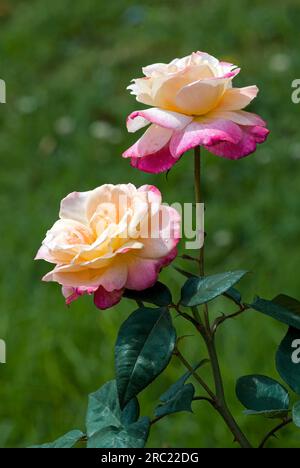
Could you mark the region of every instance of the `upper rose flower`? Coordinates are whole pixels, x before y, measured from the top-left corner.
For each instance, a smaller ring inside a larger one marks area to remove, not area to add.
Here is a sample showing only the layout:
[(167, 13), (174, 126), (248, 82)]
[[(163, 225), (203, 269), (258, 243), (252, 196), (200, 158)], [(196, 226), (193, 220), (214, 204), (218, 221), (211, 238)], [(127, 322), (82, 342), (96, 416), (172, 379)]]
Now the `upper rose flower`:
[(178, 252), (176, 248), (180, 235), (180, 216), (175, 209), (162, 205), (161, 195), (157, 187), (146, 185), (137, 189), (133, 184), (126, 185), (105, 185), (88, 192), (74, 192), (62, 200), (59, 219), (48, 232), (35, 259), (43, 259), (56, 265), (54, 269), (43, 278), (44, 281), (55, 281), (63, 286), (62, 291), (68, 304), (84, 293), (94, 294), (94, 301), (97, 307), (105, 309), (119, 302), (125, 288), (136, 290), (143, 290), (154, 285), (161, 269), (172, 261)]
[(189, 56), (174, 60), (169, 64), (156, 64), (143, 68), (144, 77), (136, 79), (128, 88), (136, 97), (137, 101), (154, 107), (144, 110), (133, 112), (127, 119), (128, 132), (134, 132), (147, 125), (151, 124), (143, 136), (122, 155), (126, 158), (131, 158), (131, 165), (146, 172), (157, 173), (167, 170), (174, 165), (184, 152), (199, 145), (204, 147), (214, 154), (231, 159), (238, 159), (254, 152), (258, 143), (264, 142), (269, 132), (264, 121), (257, 115), (242, 110), (257, 96), (258, 89), (255, 85), (242, 88), (232, 88), (232, 80), (241, 70), (229, 63), (220, 61), (206, 53), (196, 52)]

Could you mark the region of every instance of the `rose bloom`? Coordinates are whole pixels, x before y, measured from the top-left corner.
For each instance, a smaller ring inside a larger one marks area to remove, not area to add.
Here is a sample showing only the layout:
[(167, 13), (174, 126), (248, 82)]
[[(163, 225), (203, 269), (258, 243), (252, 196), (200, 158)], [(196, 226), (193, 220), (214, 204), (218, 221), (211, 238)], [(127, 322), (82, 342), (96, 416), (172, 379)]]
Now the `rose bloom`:
[(157, 173), (170, 169), (186, 151), (199, 145), (204, 147), (214, 154), (230, 159), (239, 159), (255, 151), (257, 144), (264, 142), (269, 132), (264, 121), (257, 115), (243, 110), (257, 95), (259, 89), (255, 86), (232, 88), (232, 80), (241, 70), (229, 63), (220, 61), (207, 53), (197, 52), (189, 56), (174, 60), (168, 64), (157, 63), (143, 68), (144, 77), (135, 79), (128, 88), (139, 102), (153, 107), (149, 109), (134, 112), (130, 114), (127, 120), (128, 132), (134, 132), (151, 123), (151, 125), (140, 139), (122, 155), (126, 158), (131, 158), (131, 165), (146, 172)]
[(35, 259), (43, 259), (55, 265), (54, 269), (44, 276), (43, 280), (58, 282), (62, 287), (62, 292), (68, 304), (83, 294), (94, 294), (95, 305), (102, 310), (119, 302), (125, 288), (138, 291), (151, 287), (156, 283), (160, 270), (174, 259), (177, 253), (177, 245), (180, 235), (180, 216), (175, 209), (162, 205), (161, 194), (156, 187), (148, 185), (137, 188), (131, 184), (126, 185), (104, 185), (92, 191), (71, 193), (62, 201), (58, 220), (48, 232)]

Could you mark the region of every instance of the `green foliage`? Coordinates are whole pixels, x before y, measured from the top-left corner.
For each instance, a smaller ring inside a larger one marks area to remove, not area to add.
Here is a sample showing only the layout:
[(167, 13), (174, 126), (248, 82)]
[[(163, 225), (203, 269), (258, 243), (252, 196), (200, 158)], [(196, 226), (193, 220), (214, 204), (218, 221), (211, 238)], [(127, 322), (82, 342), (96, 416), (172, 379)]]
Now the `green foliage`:
[(148, 437), (150, 425), (150, 420), (144, 416), (137, 422), (125, 427), (118, 427), (108, 426), (97, 432), (88, 440), (87, 447), (90, 448), (143, 448)]
[(260, 411), (250, 410), (244, 410), (244, 412), (243, 413), (248, 416), (262, 416), (269, 419), (285, 419), (289, 413), (288, 410), (264, 410)]
[(72, 448), (78, 441), (83, 440), (87, 442), (87, 448), (143, 448), (148, 437), (150, 426), (150, 420), (146, 416), (139, 419), (139, 404), (136, 398), (132, 399), (122, 411), (120, 407), (116, 383), (115, 380), (106, 383), (97, 391), (89, 395), (89, 399), (86, 417), (86, 427), (87, 431), (85, 436), (81, 431), (73, 431), (69, 432), (54, 442), (31, 448)]
[[(191, 405), (194, 397), (195, 389), (193, 385), (189, 384), (185, 385), (186, 381), (192, 376), (192, 372), (187, 372), (170, 387), (167, 391), (163, 393), (160, 397), (161, 404), (155, 409), (155, 415), (158, 417), (182, 411), (192, 411)], [(194, 370), (203, 365), (207, 360), (201, 362), (199, 365), (195, 366)]]
[[(300, 330), (290, 327), (286, 335), (280, 345), (277, 351), (276, 358), (276, 367), (279, 373), (282, 378), (290, 387), (294, 391), (300, 396), (300, 362), (293, 362), (293, 353), (298, 353), (298, 358), (300, 353), (295, 349), (300, 346)], [(299, 345), (295, 348), (294, 342)]]
[(227, 297), (237, 304), (240, 305), (242, 301), (242, 297), (240, 292), (236, 289), (232, 287), (231, 286), (224, 294), (224, 296)]
[(289, 407), (289, 397), (288, 393), (283, 386), (273, 379), (262, 375), (248, 375), (250, 376), (245, 376), (238, 379), (236, 387), (236, 393), (239, 400), (248, 410), (245, 414), (257, 414), (264, 415), (268, 417), (281, 417), (286, 414)]
[(90, 394), (86, 419), (87, 435), (90, 439), (98, 432), (105, 428), (113, 426), (118, 427), (126, 426), (137, 421), (139, 414), (139, 405), (137, 399), (135, 398), (130, 401), (122, 411), (120, 407), (115, 380), (108, 382), (97, 391), (94, 393)]
[(300, 401), (299, 401), (295, 403), (292, 410), (292, 416), (294, 424), (299, 428), (300, 428)]
[(84, 436), (84, 435), (81, 431), (77, 430), (73, 430), (64, 435), (53, 442), (40, 445), (38, 445), (30, 447), (31, 448), (71, 448), (75, 446), (77, 442), (79, 442)]
[(176, 333), (172, 323), (170, 314), (167, 308), (162, 308), (156, 309), (150, 308), (140, 308), (133, 313), (129, 317), (122, 325), (119, 331), (115, 349), (116, 376), (117, 384), (121, 407), (122, 407), (135, 396), (150, 384), (167, 366), (171, 358), (174, 348), (176, 340)]
[(243, 277), (248, 272), (244, 271), (237, 271), (233, 272), (229, 272), (217, 274), (212, 276), (200, 277), (193, 277), (188, 279), (184, 285), (181, 292), (181, 304), (188, 307), (192, 307), (206, 303), (225, 293), (227, 291)]
[(189, 272), (179, 267), (175, 266), (173, 266), (174, 270), (175, 270), (183, 276), (187, 278), (197, 278), (197, 276), (196, 275)]
[(281, 294), (273, 299), (272, 301), (267, 300), (256, 297), (251, 306), (252, 308), (279, 321), (296, 328), (300, 328), (300, 303), (296, 300), (285, 295)]
[(120, 407), (116, 383), (114, 380), (107, 383), (96, 392), (90, 395), (88, 409), (86, 418), (87, 436), (88, 437), (87, 446), (89, 448), (139, 448), (144, 446), (149, 432), (150, 422), (148, 418), (142, 418), (138, 421), (139, 413), (139, 405), (137, 399), (133, 398), (125, 407), (122, 411)]
[(124, 297), (126, 297), (138, 301), (150, 303), (156, 305), (160, 307), (165, 307), (171, 304), (172, 298), (170, 291), (167, 286), (160, 282), (157, 282), (154, 286), (143, 291), (125, 290)]
[(155, 416), (160, 417), (174, 413), (185, 411), (192, 412), (191, 406), (195, 392), (194, 384), (189, 383), (189, 384), (184, 385), (171, 396), (171, 394), (168, 399), (163, 400), (163, 395), (160, 399), (163, 403), (158, 406), (155, 411)]

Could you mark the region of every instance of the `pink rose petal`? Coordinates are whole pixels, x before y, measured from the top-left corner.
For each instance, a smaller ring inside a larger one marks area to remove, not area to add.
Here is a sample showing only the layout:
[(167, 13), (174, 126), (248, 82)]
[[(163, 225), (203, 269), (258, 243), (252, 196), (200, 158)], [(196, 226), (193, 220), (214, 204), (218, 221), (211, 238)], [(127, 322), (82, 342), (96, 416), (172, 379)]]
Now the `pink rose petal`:
[(185, 152), (197, 146), (209, 146), (221, 142), (228, 141), (226, 142), (236, 143), (241, 139), (242, 133), (239, 126), (230, 121), (222, 120), (218, 120), (208, 123), (200, 123), (195, 121), (190, 124), (182, 131), (174, 133), (171, 139), (170, 146), (170, 150), (172, 155), (177, 158), (181, 156)]
[(106, 291), (101, 285), (95, 292), (94, 295), (94, 303), (96, 307), (102, 310), (107, 309), (114, 306), (115, 305), (120, 302), (124, 289), (111, 291), (111, 292)]
[(256, 149), (257, 144), (263, 143), (266, 139), (270, 131), (264, 127), (255, 126), (255, 127), (241, 126), (242, 134), (241, 140), (237, 143), (225, 142), (221, 142), (214, 145), (206, 146), (206, 149), (215, 155), (223, 157), (234, 160), (242, 158), (254, 152)]
[(146, 131), (142, 137), (132, 146), (128, 150), (123, 153), (123, 158), (140, 158), (151, 154), (156, 153), (164, 147), (169, 141), (172, 135), (172, 130), (168, 129), (152, 124)]
[(131, 158), (131, 166), (140, 170), (148, 173), (152, 173), (157, 174), (168, 170), (178, 161), (170, 154), (169, 143), (166, 146), (157, 152), (146, 156), (141, 158)]
[(170, 129), (172, 130), (184, 128), (187, 124), (191, 122), (193, 118), (176, 112), (167, 111), (162, 109), (156, 108), (151, 108), (146, 110), (136, 111), (130, 114), (127, 119), (127, 127), (128, 131), (132, 133), (144, 127), (150, 123), (152, 123), (164, 128)]

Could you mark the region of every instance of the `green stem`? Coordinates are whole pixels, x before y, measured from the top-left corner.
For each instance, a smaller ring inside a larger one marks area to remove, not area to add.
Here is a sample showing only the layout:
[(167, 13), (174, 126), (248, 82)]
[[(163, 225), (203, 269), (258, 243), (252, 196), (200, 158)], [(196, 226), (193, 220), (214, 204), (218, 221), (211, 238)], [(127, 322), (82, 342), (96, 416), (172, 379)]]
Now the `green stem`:
[[(236, 441), (244, 448), (251, 448), (251, 445), (244, 434), (239, 427), (229, 409), (226, 402), (224, 389), (214, 338), (210, 325), (207, 303), (204, 307), (205, 327), (199, 329), (200, 332), (206, 344), (211, 362), (215, 385), (215, 406), (220, 415), (221, 415), (234, 436)], [(202, 203), (201, 190), (201, 158), (200, 147), (196, 147), (194, 151), (194, 174), (195, 196), (195, 200), (196, 204)], [(204, 246), (201, 247), (199, 253), (199, 272), (200, 276), (204, 276), (205, 272), (204, 267)], [(195, 310), (193, 310), (194, 317), (197, 321), (197, 314)]]
[(208, 394), (214, 402), (215, 396), (208, 386), (199, 375), (195, 370), (188, 362), (181, 353), (177, 347), (174, 352), (174, 353), (178, 358), (187, 370), (189, 371), (202, 387)]
[[(198, 145), (194, 150), (194, 177), (195, 197), (195, 201), (196, 205), (202, 203), (201, 190), (201, 155), (200, 148)], [(200, 276), (204, 276), (204, 244), (201, 249), (199, 251), (199, 272)]]
[(204, 337), (208, 351), (212, 367), (215, 385), (216, 401), (216, 408), (220, 414), (223, 418), (229, 428), (234, 435), (236, 441), (240, 444), (242, 448), (252, 448), (250, 443), (238, 425), (228, 407), (226, 401), (223, 382), (218, 358), (214, 340), (213, 336), (207, 336), (207, 333)]
[[(196, 211), (198, 204), (202, 203), (201, 182), (201, 153), (200, 148), (198, 145), (194, 150), (194, 177), (195, 195)], [(204, 244), (199, 250), (199, 272), (200, 276), (205, 276), (204, 265)], [(208, 330), (210, 327), (208, 309), (207, 303), (204, 306), (204, 313), (205, 323)]]
[(285, 427), (289, 424), (293, 422), (293, 418), (289, 418), (279, 424), (269, 432), (267, 434), (264, 438), (260, 444), (258, 448), (264, 448), (266, 442), (280, 430)]

